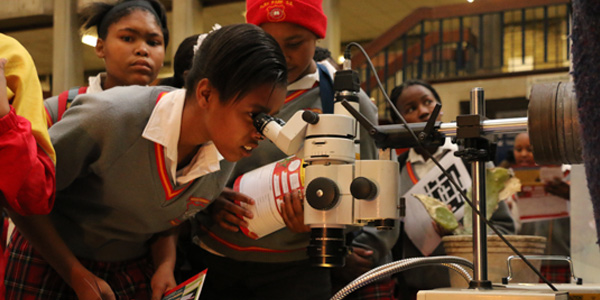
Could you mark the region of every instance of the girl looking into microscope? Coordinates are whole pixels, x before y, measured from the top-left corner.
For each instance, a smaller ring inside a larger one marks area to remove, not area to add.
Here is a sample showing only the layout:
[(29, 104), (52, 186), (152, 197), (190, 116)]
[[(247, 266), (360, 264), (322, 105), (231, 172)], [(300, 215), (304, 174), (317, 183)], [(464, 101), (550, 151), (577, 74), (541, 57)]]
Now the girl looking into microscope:
[[(246, 218), (255, 218), (248, 209), (236, 204), (240, 202), (252, 203), (256, 200), (228, 188), (215, 202), (210, 211), (213, 215), (198, 217), (198, 230), (194, 239), (197, 246), (195, 252), (201, 255), (203, 266), (213, 270), (204, 285), (202, 299), (328, 299), (334, 291), (330, 269), (311, 266), (306, 250), (310, 237), (310, 227), (304, 224), (304, 216), (302, 192), (293, 191), (285, 194), (282, 212), (286, 227), (259, 239), (248, 238), (239, 227), (247, 227)], [(286, 121), (299, 110), (309, 110), (321, 113), (332, 113), (324, 108), (333, 106), (333, 92), (330, 75), (325, 67), (313, 61), (317, 40), (325, 37), (327, 18), (322, 8), (322, 0), (304, 0), (276, 2), (265, 0), (248, 0), (246, 18), (248, 23), (258, 25), (275, 38), (285, 54), (288, 71), (288, 94), (284, 105), (276, 116)], [(373, 227), (356, 232), (354, 240), (354, 251), (347, 259), (346, 266), (336, 273), (346, 277), (340, 279), (342, 286), (359, 275), (391, 259), (390, 249), (396, 239), (392, 233), (383, 237)], [(230, 181), (247, 172), (288, 157), (269, 141), (262, 141), (250, 157), (243, 159), (237, 164)], [(361, 126), (360, 159), (375, 159), (377, 151), (367, 132)], [(360, 111), (372, 122), (377, 124), (377, 110), (366, 94), (362, 91), (359, 95)], [(374, 299), (385, 299), (392, 294), (393, 282), (390, 278), (378, 289), (379, 293)], [(328, 83), (330, 94), (324, 93)]]
[(57, 194), (55, 207), (49, 216), (26, 217), (11, 215), (18, 228), (8, 247), (9, 262), (6, 275), (7, 299), (39, 298), (50, 299), (161, 299), (165, 291), (175, 286), (174, 272), (177, 226), (209, 205), (219, 195), (229, 176), (233, 162), (250, 155), (262, 137), (253, 126), (253, 116), (261, 112), (273, 114), (281, 107), (285, 98), (287, 72), (284, 55), (274, 39), (256, 26), (248, 24), (225, 26), (209, 34), (196, 55), (186, 82), (186, 90), (162, 86), (152, 87), (139, 86), (117, 87), (103, 92), (78, 96), (64, 119), (49, 129), (57, 154)]

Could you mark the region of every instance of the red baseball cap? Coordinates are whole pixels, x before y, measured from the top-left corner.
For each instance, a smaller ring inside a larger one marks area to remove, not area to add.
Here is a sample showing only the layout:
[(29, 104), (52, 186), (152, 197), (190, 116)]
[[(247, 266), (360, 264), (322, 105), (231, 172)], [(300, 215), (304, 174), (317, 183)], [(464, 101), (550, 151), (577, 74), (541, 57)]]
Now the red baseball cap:
[(259, 26), (264, 23), (269, 23), (286, 22), (293, 23), (306, 28), (311, 31), (321, 39), (325, 37), (327, 22), (327, 18), (322, 9), (322, 0), (246, 0), (246, 22), (252, 24)]

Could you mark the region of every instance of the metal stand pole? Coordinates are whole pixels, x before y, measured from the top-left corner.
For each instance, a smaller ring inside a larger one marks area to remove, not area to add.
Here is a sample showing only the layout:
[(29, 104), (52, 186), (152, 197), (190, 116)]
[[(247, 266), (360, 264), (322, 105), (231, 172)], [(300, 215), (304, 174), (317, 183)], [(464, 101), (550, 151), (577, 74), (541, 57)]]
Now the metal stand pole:
[[(488, 279), (487, 274), (487, 248), (486, 225), (482, 217), (473, 210), (472, 216), (473, 236), (473, 258), (474, 270), (473, 279), (470, 284), (470, 288), (491, 288), (491, 283)], [(472, 201), (476, 210), (480, 211), (483, 216), (486, 216), (486, 174), (485, 161), (477, 160), (472, 162)], [(482, 120), (485, 116), (485, 107), (484, 92), (482, 88), (476, 87), (471, 90), (471, 115), (479, 115)]]

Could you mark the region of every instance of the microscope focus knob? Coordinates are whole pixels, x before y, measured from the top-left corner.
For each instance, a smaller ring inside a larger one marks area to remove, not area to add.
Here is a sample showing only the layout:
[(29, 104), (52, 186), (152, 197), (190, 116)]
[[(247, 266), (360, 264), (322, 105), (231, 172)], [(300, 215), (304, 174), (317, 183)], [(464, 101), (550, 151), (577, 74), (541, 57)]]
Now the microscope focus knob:
[(306, 188), (306, 199), (309, 205), (315, 209), (320, 210), (327, 210), (333, 208), (337, 203), (339, 199), (339, 189), (336, 183), (332, 180), (328, 178), (323, 177), (319, 177), (314, 179), (310, 182)]
[(352, 182), (350, 186), (350, 191), (354, 198), (365, 200), (370, 200), (374, 199), (377, 195), (377, 188), (376, 184), (372, 181), (364, 177), (356, 177)]

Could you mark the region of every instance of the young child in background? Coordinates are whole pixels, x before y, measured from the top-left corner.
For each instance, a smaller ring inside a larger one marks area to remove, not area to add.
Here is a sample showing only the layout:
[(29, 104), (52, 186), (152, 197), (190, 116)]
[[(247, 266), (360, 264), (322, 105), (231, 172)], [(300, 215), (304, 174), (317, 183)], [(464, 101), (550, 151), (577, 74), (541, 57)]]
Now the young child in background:
[(45, 104), (50, 120), (49, 126), (60, 120), (64, 111), (68, 108), (76, 95), (84, 93), (95, 93), (117, 86), (142, 85), (148, 85), (156, 79), (164, 61), (165, 52), (169, 39), (166, 16), (166, 12), (163, 5), (158, 0), (122, 0), (114, 4), (110, 4), (102, 2), (93, 2), (83, 10), (82, 15), (85, 21), (84, 28), (97, 27), (98, 40), (95, 49), (96, 55), (104, 61), (106, 71), (88, 79), (89, 87), (77, 87), (63, 92), (59, 95), (46, 100)]
[(535, 166), (536, 164), (534, 160), (533, 151), (532, 146), (531, 146), (528, 133), (519, 133), (515, 138), (514, 146), (513, 150), (514, 164), (517, 166)]
[[(46, 117), (43, 107), (42, 90), (33, 60), (25, 48), (16, 39), (0, 33), (0, 203), (2, 208), (23, 215), (49, 213), (53, 206), (55, 185), (55, 153), (50, 141), (46, 125)], [(0, 242), (0, 251), (5, 249), (8, 230), (8, 223), (2, 216), (2, 238)], [(5, 259), (0, 256), (0, 294), (3, 295), (4, 287), (3, 283)]]
[[(198, 214), (198, 227), (203, 228), (196, 233), (195, 242), (202, 250), (196, 251), (202, 254), (203, 264), (211, 270), (204, 285), (201, 299), (327, 299), (333, 294), (330, 269), (310, 266), (306, 251), (310, 236), (310, 228), (304, 224), (303, 205), (300, 193), (293, 191), (285, 196), (282, 211), (286, 227), (259, 239), (252, 239), (241, 233), (240, 226), (247, 226), (243, 218), (252, 218), (250, 211), (235, 204), (235, 200), (253, 204), (254, 199), (229, 189), (215, 201), (210, 210), (212, 216)], [(285, 54), (288, 72), (288, 94), (284, 106), (275, 116), (287, 121), (298, 110), (311, 110), (319, 113), (324, 112), (324, 103), (333, 105), (333, 92), (330, 85), (330, 100), (322, 98), (321, 91), (331, 84), (331, 75), (324, 66), (319, 66), (313, 59), (317, 40), (325, 36), (327, 19), (322, 9), (321, 0), (311, 0), (274, 2), (262, 0), (248, 0), (246, 18), (248, 23), (258, 25), (275, 38)], [(383, 239), (377, 232), (366, 229), (356, 234), (354, 252), (346, 259), (347, 267), (343, 272), (353, 278), (390, 259), (389, 251), (395, 240), (394, 234), (389, 234), (389, 240)], [(249, 158), (241, 160), (234, 170), (230, 181), (247, 172), (281, 159), (288, 157), (269, 141), (262, 141)], [(361, 127), (360, 155), (362, 159), (375, 159), (377, 151), (367, 132)], [(365, 94), (360, 93), (360, 110), (372, 123), (377, 123), (376, 107)], [(389, 284), (389, 290), (393, 289), (393, 284)]]
[[(570, 256), (570, 217), (563, 217), (547, 220), (543, 220), (531, 222), (523, 222), (518, 233), (524, 235), (532, 235), (543, 236), (547, 238), (545, 254), (550, 255), (555, 255)], [(513, 150), (516, 164), (512, 167), (529, 167), (536, 166), (533, 152), (528, 133), (520, 133), (515, 138), (515, 144)], [(565, 261), (547, 261), (542, 261), (541, 272), (549, 281), (556, 283), (571, 283), (571, 273), (569, 264)], [(568, 176), (570, 170), (569, 166), (563, 166), (563, 177), (554, 179), (545, 183), (544, 188), (546, 192), (566, 200), (570, 200), (570, 186)], [(517, 206), (518, 207), (519, 201), (518, 197), (515, 197)]]
[(273, 38), (254, 25), (242, 24), (228, 26), (209, 34), (196, 56), (184, 90), (165, 87), (117, 87), (104, 92), (79, 96), (63, 119), (49, 130), (57, 153), (57, 199), (55, 207), (49, 217), (22, 217), (11, 215), (18, 227), (8, 248), (10, 257), (5, 283), (7, 287), (6, 299), (40, 298), (47, 299), (160, 299), (166, 290), (174, 286), (175, 245), (178, 225), (205, 207), (218, 196), (229, 177), (233, 162), (250, 155), (262, 137), (253, 126), (253, 116), (261, 112), (272, 114), (279, 110), (285, 98), (287, 73), (284, 56)]

